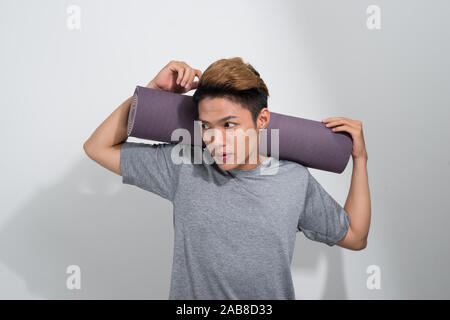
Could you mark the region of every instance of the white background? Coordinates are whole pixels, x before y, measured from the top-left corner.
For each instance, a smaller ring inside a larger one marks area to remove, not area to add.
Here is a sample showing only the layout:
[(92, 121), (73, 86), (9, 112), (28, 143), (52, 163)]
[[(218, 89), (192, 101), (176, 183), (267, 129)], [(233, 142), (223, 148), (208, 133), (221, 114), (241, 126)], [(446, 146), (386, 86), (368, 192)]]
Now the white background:
[[(449, 74), (450, 4), (446, 1), (242, 1), (36, 1), (0, 0), (0, 117), (2, 181), (0, 185), (0, 298), (43, 299), (168, 299), (173, 247), (172, 204), (165, 199), (132, 186), (122, 185), (121, 177), (101, 167), (86, 156), (82, 146), (93, 131), (113, 110), (132, 94), (136, 85), (145, 85), (171, 60), (181, 60), (202, 70), (218, 59), (239, 56), (257, 69), (269, 88), (269, 110), (319, 121), (327, 117), (342, 116), (362, 121), (369, 159), (368, 166), (372, 205), (372, 220), (367, 249), (352, 251), (311, 241), (298, 232), (292, 269), (297, 299), (405, 299), (450, 298), (449, 201), (450, 170), (449, 129), (450, 107)], [(310, 169), (314, 176), (339, 203), (344, 205), (350, 184), (352, 165), (351, 159), (345, 171), (341, 174)], [(66, 267), (73, 264), (80, 265), (82, 274), (82, 290), (66, 289)], [(373, 3), (381, 8), (381, 30), (368, 30), (366, 8)], [(81, 30), (69, 30), (66, 25), (68, 5), (78, 5), (81, 10)], [(381, 270), (381, 290), (368, 290), (366, 268), (377, 264)]]

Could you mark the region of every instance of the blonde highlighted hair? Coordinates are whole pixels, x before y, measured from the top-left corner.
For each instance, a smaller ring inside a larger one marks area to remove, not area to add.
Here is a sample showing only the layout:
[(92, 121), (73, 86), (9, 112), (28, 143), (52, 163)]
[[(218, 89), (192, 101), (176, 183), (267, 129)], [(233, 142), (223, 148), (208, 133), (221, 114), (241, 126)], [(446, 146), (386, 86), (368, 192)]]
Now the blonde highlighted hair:
[(203, 73), (193, 97), (194, 102), (197, 106), (196, 120), (198, 117), (198, 103), (203, 99), (207, 97), (225, 97), (247, 109), (251, 112), (254, 123), (256, 126), (256, 120), (262, 108), (267, 108), (267, 100), (269, 93), (266, 85), (260, 75), (251, 64), (245, 63), (241, 57), (235, 57), (227, 59), (220, 59), (211, 64)]

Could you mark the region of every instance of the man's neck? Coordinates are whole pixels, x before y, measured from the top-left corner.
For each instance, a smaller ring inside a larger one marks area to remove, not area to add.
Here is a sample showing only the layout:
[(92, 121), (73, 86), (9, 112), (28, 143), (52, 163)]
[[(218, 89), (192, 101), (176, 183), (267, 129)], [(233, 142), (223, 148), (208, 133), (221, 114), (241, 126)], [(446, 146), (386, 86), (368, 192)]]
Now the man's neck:
[[(259, 154), (257, 161), (257, 163), (255, 164), (246, 163), (241, 166), (236, 168), (238, 170), (251, 170), (256, 168), (260, 166), (268, 157), (264, 156)], [(247, 158), (249, 159), (252, 157), (250, 156)]]

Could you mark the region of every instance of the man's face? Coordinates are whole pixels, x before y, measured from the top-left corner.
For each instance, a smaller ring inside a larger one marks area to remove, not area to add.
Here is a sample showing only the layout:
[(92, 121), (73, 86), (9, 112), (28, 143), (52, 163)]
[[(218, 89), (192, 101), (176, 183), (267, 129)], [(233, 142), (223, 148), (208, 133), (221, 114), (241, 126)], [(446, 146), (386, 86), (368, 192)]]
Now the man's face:
[[(251, 169), (259, 165), (262, 161), (258, 158), (259, 152), (259, 128), (256, 127), (250, 111), (239, 104), (232, 101), (226, 98), (214, 98), (208, 97), (201, 100), (198, 105), (199, 119), (202, 129), (202, 138), (205, 144), (218, 166), (223, 170), (240, 169), (246, 170)], [(257, 123), (261, 128), (266, 126), (265, 124), (270, 117), (268, 109), (264, 108), (258, 117)], [(221, 156), (226, 153), (226, 157)]]

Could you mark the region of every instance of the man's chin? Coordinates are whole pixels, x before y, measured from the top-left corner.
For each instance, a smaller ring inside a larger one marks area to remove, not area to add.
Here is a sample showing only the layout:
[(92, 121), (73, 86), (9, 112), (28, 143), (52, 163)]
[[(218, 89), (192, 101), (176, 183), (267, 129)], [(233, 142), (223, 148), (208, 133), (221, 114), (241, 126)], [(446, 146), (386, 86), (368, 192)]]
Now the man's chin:
[(225, 171), (226, 171), (238, 168), (240, 166), (237, 164), (230, 164), (224, 163), (222, 164), (217, 161), (216, 162), (217, 166), (221, 169)]

